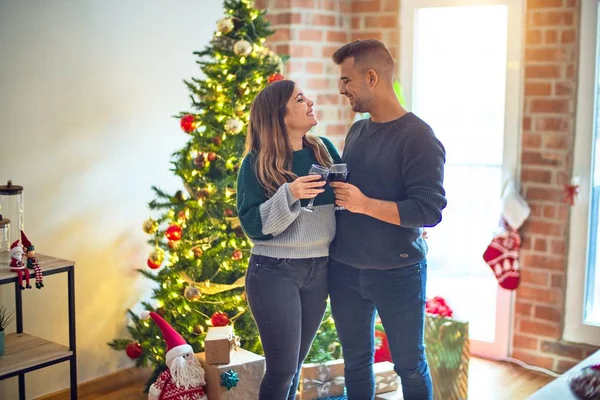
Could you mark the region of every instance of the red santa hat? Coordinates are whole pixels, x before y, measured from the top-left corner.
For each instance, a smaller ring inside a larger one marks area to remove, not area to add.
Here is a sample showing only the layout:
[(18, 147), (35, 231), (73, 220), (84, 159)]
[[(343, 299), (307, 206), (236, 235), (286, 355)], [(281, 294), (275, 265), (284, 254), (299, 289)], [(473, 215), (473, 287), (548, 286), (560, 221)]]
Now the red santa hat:
[(189, 353), (193, 353), (193, 349), (173, 327), (161, 317), (161, 316), (154, 312), (143, 311), (141, 315), (142, 319), (152, 318), (162, 332), (164, 340), (166, 341), (167, 347), (167, 351), (165, 357), (165, 361), (168, 367), (170, 365), (171, 361), (177, 357), (182, 356)]
[(19, 240), (15, 240), (17, 241), (13, 242), (10, 248), (10, 256), (12, 257), (18, 253), (19, 252), (23, 252), (22, 248), (19, 244)]

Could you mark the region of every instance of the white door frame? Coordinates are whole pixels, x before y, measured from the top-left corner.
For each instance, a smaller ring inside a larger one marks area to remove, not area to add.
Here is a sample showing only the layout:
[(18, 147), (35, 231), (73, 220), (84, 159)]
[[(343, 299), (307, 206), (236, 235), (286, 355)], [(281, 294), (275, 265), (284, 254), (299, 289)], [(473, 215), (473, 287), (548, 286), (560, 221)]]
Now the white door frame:
[[(594, 146), (594, 129), (598, 135), (599, 127), (594, 123), (596, 95), (596, 74), (600, 69), (597, 61), (598, 53), (597, 41), (599, 21), (598, 12), (599, 4), (597, 0), (583, 0), (581, 14), (580, 42), (575, 141), (573, 163), (573, 176), (579, 176), (581, 194), (577, 202), (571, 208), (569, 231), (569, 240), (565, 310), (563, 340), (594, 345), (600, 345), (600, 327), (589, 324), (583, 323), (584, 313), (583, 307), (589, 252), (590, 217), (591, 195), (593, 184), (593, 155), (591, 150)], [(597, 147), (594, 151), (600, 151)]]
[[(523, 100), (523, 64), (524, 0), (402, 0), (400, 13), (401, 29), (400, 35), (401, 55), (399, 64), (401, 81), (408, 110), (412, 108), (414, 56), (416, 50), (414, 47), (415, 13), (418, 8), (470, 6), (508, 5), (506, 100), (505, 98), (505, 119), (504, 156), (502, 176), (504, 182), (512, 178), (519, 186), (520, 180), (520, 153)], [(508, 356), (511, 344), (514, 302), (513, 292), (499, 288), (497, 298), (495, 343), (490, 343), (471, 340), (471, 354), (486, 357), (503, 358)]]

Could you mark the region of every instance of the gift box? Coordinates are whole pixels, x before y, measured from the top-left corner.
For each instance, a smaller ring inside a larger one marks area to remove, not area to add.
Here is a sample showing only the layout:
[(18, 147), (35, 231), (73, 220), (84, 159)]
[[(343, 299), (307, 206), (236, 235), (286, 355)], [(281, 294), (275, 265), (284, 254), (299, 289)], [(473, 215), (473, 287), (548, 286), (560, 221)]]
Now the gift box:
[(240, 348), (231, 352), (231, 362), (227, 364), (214, 365), (206, 362), (206, 353), (200, 353), (196, 354), (205, 372), (206, 388), (206, 393), (209, 400), (241, 400), (258, 399), (260, 386), (264, 375), (265, 367), (265, 361), (263, 357)]
[(301, 400), (312, 400), (335, 396), (339, 396), (344, 394), (344, 361), (341, 359), (320, 363), (314, 363), (304, 364), (301, 370), (301, 374), (299, 380), (299, 396)]
[(228, 364), (231, 362), (230, 355), (231, 351), (235, 349), (236, 345), (236, 339), (233, 330), (233, 326), (227, 325), (228, 326), (209, 327), (205, 340), (205, 359), (208, 364)]
[(467, 398), (468, 390), (468, 371), (470, 356), (468, 329), (468, 323), (451, 318), (438, 315), (428, 314), (425, 320), (425, 337), (426, 353), (431, 375), (435, 400), (461, 400)]
[(372, 365), (375, 376), (375, 394), (380, 394), (394, 391), (398, 389), (398, 376), (394, 369), (394, 364), (390, 362), (379, 362)]

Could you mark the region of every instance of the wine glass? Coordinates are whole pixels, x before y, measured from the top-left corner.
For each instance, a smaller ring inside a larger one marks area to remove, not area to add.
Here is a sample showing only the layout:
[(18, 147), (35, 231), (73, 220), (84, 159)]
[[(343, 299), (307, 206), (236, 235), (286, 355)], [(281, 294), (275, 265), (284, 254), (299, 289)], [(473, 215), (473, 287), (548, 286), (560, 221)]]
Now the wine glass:
[[(344, 163), (340, 164), (334, 164), (330, 167), (328, 178), (330, 182), (342, 182), (346, 183), (348, 175), (347, 165)], [(345, 210), (345, 208), (341, 206), (335, 206), (334, 209), (337, 210)]]
[[(326, 181), (328, 176), (329, 170), (326, 168), (322, 166), (315, 164), (313, 164), (310, 169), (309, 171), (309, 175), (320, 175), (321, 177), (322, 178), (314, 182), (322, 181)], [(302, 208), (304, 210), (309, 212), (313, 212), (314, 208), (313, 204), (315, 199), (313, 196), (307, 206)]]

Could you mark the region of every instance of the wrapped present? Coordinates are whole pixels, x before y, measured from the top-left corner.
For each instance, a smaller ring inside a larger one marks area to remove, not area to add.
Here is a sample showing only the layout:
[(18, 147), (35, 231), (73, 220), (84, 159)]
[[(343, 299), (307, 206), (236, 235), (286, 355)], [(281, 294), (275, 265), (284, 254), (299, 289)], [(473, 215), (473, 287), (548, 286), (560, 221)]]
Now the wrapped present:
[(398, 376), (394, 369), (394, 364), (390, 362), (379, 362), (372, 365), (375, 377), (375, 385), (376, 383), (375, 392), (376, 394), (380, 394), (389, 392), (394, 391), (398, 389)]
[[(468, 369), (470, 357), (470, 352), (468, 330), (468, 322), (460, 321), (451, 317), (452, 313), (445, 305), (436, 309), (447, 310), (441, 313), (448, 316), (439, 315), (430, 313), (426, 315), (425, 324), (425, 337), (426, 353), (432, 379), (435, 400), (459, 400), (467, 398), (468, 390)], [(437, 308), (433, 305), (429, 310)]]
[(233, 326), (229, 325), (224, 326), (214, 327), (209, 327), (207, 335), (205, 339), (205, 344), (206, 362), (209, 364), (230, 364), (230, 353), (237, 348), (237, 338), (234, 334), (233, 330)]
[(304, 364), (301, 370), (299, 381), (300, 400), (311, 400), (335, 396), (341, 396), (344, 392), (344, 361), (341, 359), (320, 363), (316, 363)]
[(209, 364), (206, 361), (206, 353), (198, 353), (197, 356), (205, 371), (206, 389), (208, 400), (239, 400), (258, 399), (260, 386), (265, 370), (265, 361), (263, 357), (243, 349), (239, 348), (231, 352), (230, 363), (217, 365)]

